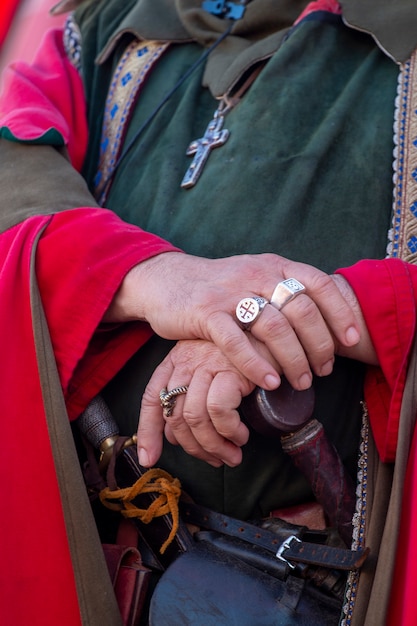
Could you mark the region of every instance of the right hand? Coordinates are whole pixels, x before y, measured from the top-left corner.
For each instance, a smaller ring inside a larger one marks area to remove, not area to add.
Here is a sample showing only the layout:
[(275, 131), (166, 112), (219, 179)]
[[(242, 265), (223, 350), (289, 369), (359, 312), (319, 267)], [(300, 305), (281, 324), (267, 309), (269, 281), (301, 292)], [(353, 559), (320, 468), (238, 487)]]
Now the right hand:
[[(335, 343), (346, 348), (359, 342), (359, 328), (353, 311), (330, 276), (312, 266), (291, 261), (274, 254), (244, 255), (218, 259), (207, 259), (176, 252), (167, 252), (149, 259), (134, 267), (126, 276), (103, 321), (119, 321), (146, 320), (157, 334), (167, 339), (205, 339), (217, 345), (243, 375), (255, 384), (266, 389), (276, 389), (280, 383), (279, 371), (270, 364), (276, 361), (294, 389), (306, 389), (311, 385), (312, 371), (319, 376), (329, 374), (333, 366)], [(251, 334), (268, 349), (272, 359), (266, 359), (249, 341), (248, 333), (242, 330), (235, 317), (236, 304), (244, 297), (258, 295), (269, 300), (275, 287), (280, 280), (295, 277), (305, 285), (306, 292), (298, 296), (280, 311), (268, 304), (251, 329)]]

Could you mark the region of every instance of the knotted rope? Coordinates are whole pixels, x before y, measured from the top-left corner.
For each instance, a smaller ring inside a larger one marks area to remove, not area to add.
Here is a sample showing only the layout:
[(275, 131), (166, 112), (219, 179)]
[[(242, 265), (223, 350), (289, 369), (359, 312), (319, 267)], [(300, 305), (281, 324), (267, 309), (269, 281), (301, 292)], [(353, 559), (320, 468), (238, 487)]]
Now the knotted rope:
[[(130, 487), (112, 490), (107, 487), (101, 490), (99, 496), (103, 505), (112, 510), (120, 511), (125, 518), (137, 518), (147, 525), (155, 518), (170, 514), (172, 518), (172, 529), (167, 539), (159, 549), (162, 555), (175, 537), (179, 524), (179, 508), (178, 503), (181, 493), (181, 486), (180, 481), (161, 469), (155, 468), (147, 471)], [(139, 495), (145, 493), (158, 493), (159, 495), (146, 510), (139, 508), (131, 502)]]

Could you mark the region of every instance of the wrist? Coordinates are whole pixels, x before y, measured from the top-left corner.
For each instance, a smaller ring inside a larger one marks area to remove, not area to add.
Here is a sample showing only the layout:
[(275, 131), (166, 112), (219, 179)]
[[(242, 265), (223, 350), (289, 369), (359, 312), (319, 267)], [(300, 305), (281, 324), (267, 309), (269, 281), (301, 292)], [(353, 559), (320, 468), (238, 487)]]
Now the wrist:
[(134, 266), (124, 277), (112, 301), (103, 318), (103, 322), (109, 322), (150, 321), (149, 311), (157, 305), (163, 290), (163, 284), (166, 274), (166, 254), (170, 257), (169, 263), (174, 261), (173, 257), (184, 256), (182, 252), (165, 252), (154, 256)]

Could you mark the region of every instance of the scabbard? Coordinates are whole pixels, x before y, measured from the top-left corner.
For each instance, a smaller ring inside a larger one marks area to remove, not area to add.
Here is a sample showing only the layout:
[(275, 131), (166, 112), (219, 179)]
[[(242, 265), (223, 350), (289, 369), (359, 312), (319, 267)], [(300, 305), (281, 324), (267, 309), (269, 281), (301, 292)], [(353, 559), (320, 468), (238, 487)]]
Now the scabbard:
[(310, 485), (317, 501), (322, 507), (326, 515), (328, 524), (338, 530), (340, 536), (347, 546), (351, 545), (352, 531), (352, 520), (356, 505), (355, 486), (338, 453), (328, 438), (321, 423), (312, 417), (315, 400), (314, 388), (303, 391), (295, 391), (284, 378), (281, 385), (276, 391), (268, 391), (258, 388), (243, 401), (242, 407), (246, 420), (261, 434), (280, 439), (283, 450), (290, 456), (295, 466), (303, 473)]
[(322, 424), (315, 419), (312, 419), (298, 431), (281, 437), (282, 448), (291, 458), (296, 467), (303, 473), (309, 482), (315, 497), (322, 506), (328, 517), (330, 525), (337, 529), (341, 537), (348, 546), (351, 542), (352, 532), (352, 520), (356, 504), (354, 483), (344, 466), (335, 448), (326, 435)]

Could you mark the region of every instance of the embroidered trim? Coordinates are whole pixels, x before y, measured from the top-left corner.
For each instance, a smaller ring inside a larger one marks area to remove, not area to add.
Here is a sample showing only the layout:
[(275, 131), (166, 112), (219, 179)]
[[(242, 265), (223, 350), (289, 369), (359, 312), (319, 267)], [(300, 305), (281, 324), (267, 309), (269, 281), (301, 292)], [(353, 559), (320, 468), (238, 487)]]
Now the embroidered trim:
[[(368, 411), (365, 403), (362, 403), (363, 408), (361, 438), (361, 442), (359, 451), (358, 470), (358, 482), (356, 492), (356, 511), (352, 520), (353, 529), (352, 544), (352, 549), (355, 550), (365, 547), (365, 527), (367, 508), (368, 451), (369, 431)], [(360, 570), (349, 572), (346, 588), (345, 602), (342, 612), (342, 618), (340, 622), (340, 626), (350, 626), (357, 593), (357, 589), (359, 581)]]
[[(387, 256), (400, 259), (417, 265), (417, 52), (400, 68), (395, 106), (394, 128), (393, 207), (392, 226), (388, 234)], [(365, 548), (365, 537), (367, 506), (367, 482), (369, 427), (367, 407), (363, 403), (363, 419), (359, 460), (356, 511), (352, 520), (353, 528), (352, 549)], [(348, 574), (345, 599), (340, 626), (350, 626), (356, 599), (360, 573), (359, 571), (353, 571)]]
[(72, 13), (67, 18), (64, 25), (63, 36), (63, 43), (66, 54), (69, 60), (79, 73), (81, 73), (81, 52), (82, 48), (81, 39), (81, 33)]
[(108, 182), (111, 180), (122, 145), (129, 117), (137, 96), (150, 70), (166, 49), (169, 44), (156, 41), (134, 41), (128, 46), (115, 71), (108, 95), (105, 108), (101, 141), (100, 153), (98, 170), (94, 180), (95, 190), (95, 196), (101, 205), (104, 204), (108, 188)]
[(389, 232), (389, 241), (387, 249), (387, 256), (401, 259), (410, 263), (417, 264), (417, 56), (415, 52), (409, 61), (402, 65), (399, 75), (394, 126), (394, 183), (393, 216), (392, 227)]

